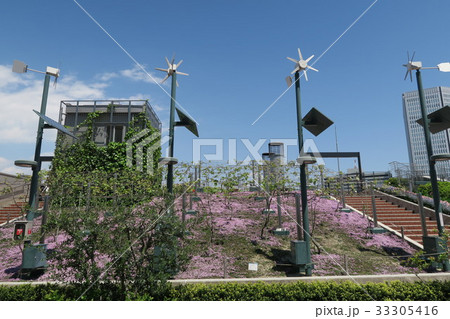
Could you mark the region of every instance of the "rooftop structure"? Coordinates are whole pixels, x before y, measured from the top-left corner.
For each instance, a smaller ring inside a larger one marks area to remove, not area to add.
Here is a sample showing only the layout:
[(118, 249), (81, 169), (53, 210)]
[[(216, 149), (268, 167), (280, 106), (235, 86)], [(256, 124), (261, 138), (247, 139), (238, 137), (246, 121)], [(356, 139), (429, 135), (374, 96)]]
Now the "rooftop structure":
[(76, 134), (82, 133), (85, 128), (75, 128), (80, 124), (86, 120), (89, 113), (98, 111), (102, 112), (95, 122), (94, 129), (94, 142), (98, 145), (106, 145), (110, 142), (123, 142), (129, 125), (136, 115), (144, 112), (153, 127), (161, 131), (161, 123), (158, 117), (147, 100), (66, 100), (60, 102), (60, 109), (59, 122), (71, 128), (71, 131)]

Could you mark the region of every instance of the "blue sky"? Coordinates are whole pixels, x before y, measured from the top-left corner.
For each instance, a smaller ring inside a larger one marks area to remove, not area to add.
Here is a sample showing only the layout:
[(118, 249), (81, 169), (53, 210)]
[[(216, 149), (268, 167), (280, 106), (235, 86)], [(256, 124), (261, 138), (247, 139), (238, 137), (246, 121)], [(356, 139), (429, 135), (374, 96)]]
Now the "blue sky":
[[(416, 82), (404, 81), (406, 52), (416, 51), (416, 60), (422, 61), (424, 66), (433, 66), (450, 60), (448, 16), (450, 1), (389, 0), (243, 1), (172, 1), (76, 0), (120, 45), (157, 80), (165, 76), (154, 67), (166, 67), (164, 56), (185, 60), (179, 70), (188, 73), (188, 77), (178, 76), (177, 102), (198, 122), (201, 139), (224, 139), (224, 160), (228, 159), (228, 140), (237, 139), (237, 160), (250, 156), (241, 139), (248, 139), (253, 146), (262, 138), (266, 142), (259, 152), (266, 152), (268, 140), (296, 139), (295, 94), (293, 88), (279, 98), (286, 89), (285, 78), (295, 67), (286, 57), (297, 58), (297, 47), (301, 48), (304, 58), (315, 55), (311, 62), (320, 72), (308, 72), (309, 80), (301, 79), (303, 116), (314, 106), (335, 122), (340, 151), (361, 152), (363, 169), (367, 171), (388, 170), (391, 161), (408, 162), (402, 112), (401, 93), (416, 90)], [(0, 53), (0, 171), (12, 173), (28, 171), (13, 167), (14, 160), (33, 158), (37, 118), (31, 109), (39, 109), (43, 80), (41, 74), (14, 74), (10, 71), (13, 59), (23, 60), (33, 69), (44, 70), (46, 66), (60, 67), (61, 76), (56, 87), (50, 89), (47, 115), (57, 119), (60, 99), (83, 99), (138, 98), (149, 99), (164, 125), (168, 125), (170, 98), (133, 61), (73, 0), (28, 1), (16, 0), (4, 5), (0, 22), (2, 49)], [(191, 161), (194, 136), (185, 129), (177, 128), (175, 139), (175, 156), (183, 161)], [(319, 151), (335, 151), (335, 130), (333, 126), (317, 137), (305, 132), (305, 138), (312, 138)], [(427, 69), (423, 74), (424, 87), (450, 86), (450, 74)], [(46, 131), (43, 154), (53, 153), (55, 134)], [(370, 9), (330, 48), (348, 27), (371, 5)], [(289, 146), (288, 157), (293, 160), (298, 153), (296, 147)], [(341, 170), (353, 167), (353, 160), (342, 160)], [(331, 171), (337, 169), (336, 160), (327, 160), (326, 164)], [(271, 109), (253, 125), (254, 121), (272, 104)], [(211, 147), (203, 147), (202, 152), (210, 153), (215, 150)], [(171, 87), (166, 83), (163, 87), (168, 92)]]

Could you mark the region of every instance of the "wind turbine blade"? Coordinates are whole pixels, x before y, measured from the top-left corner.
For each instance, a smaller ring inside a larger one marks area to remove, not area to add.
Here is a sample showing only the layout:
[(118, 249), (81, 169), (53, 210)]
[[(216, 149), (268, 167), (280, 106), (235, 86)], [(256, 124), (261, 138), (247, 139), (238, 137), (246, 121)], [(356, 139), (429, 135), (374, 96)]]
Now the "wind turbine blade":
[(307, 60), (306, 58), (305, 62), (308, 62), (315, 56), (314, 55), (310, 56)]
[(310, 66), (307, 66), (307, 68), (317, 72), (318, 72), (320, 71)]
[(412, 57), (411, 56), (411, 61), (413, 61), (414, 60), (415, 52), (414, 50)]
[(404, 78), (405, 81), (407, 77), (409, 72), (411, 71), (407, 70)]
[(188, 76), (189, 74), (182, 72), (177, 71), (176, 73), (181, 75), (185, 75)]
[(298, 52), (299, 54), (300, 60), (304, 60), (303, 59), (300, 48), (298, 48)]
[(308, 79), (307, 75), (306, 70), (304, 70), (304, 75), (307, 82), (308, 80)]
[(288, 75), (285, 79), (287, 85), (289, 88), (292, 84), (292, 78), (289, 76)]
[(176, 82), (176, 86), (179, 87), (179, 84), (177, 80)]
[(413, 81), (412, 76), (412, 72), (410, 69), (409, 71), (411, 83)]
[(407, 54), (408, 62), (412, 61), (410, 59), (409, 51), (407, 51)]
[(180, 60), (178, 64), (177, 63), (177, 68), (182, 64), (183, 60)]
[(444, 63), (441, 63), (437, 65), (437, 66), (439, 70), (439, 71), (444, 72), (450, 72), (450, 63), (448, 62)]
[(287, 59), (295, 63), (299, 62), (298, 61), (292, 58), (288, 57), (287, 58)]
[(169, 77), (169, 75), (166, 75), (164, 79), (160, 82), (161, 84), (165, 82)]
[(171, 65), (167, 57), (165, 57), (165, 59), (169, 68), (171, 67)]
[(291, 74), (295, 74), (294, 73), (299, 71), (300, 70), (298, 66), (291, 72)]
[(175, 58), (175, 53), (174, 52), (172, 58), (171, 63), (173, 66)]
[(166, 69), (158, 68), (154, 68), (157, 70), (162, 71), (167, 73), (169, 71)]

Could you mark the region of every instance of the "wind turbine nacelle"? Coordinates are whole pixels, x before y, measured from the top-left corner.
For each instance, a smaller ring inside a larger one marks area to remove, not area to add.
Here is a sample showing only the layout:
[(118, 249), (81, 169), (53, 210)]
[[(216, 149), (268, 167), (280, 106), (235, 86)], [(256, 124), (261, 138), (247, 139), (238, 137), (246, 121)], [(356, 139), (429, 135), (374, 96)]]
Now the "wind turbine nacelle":
[(422, 62), (420, 61), (414, 61), (410, 63), (411, 67), (411, 69), (415, 70), (423, 68), (422, 67)]
[(298, 65), (300, 68), (301, 69), (306, 69), (307, 67), (307, 62), (304, 60), (300, 60), (298, 63)]

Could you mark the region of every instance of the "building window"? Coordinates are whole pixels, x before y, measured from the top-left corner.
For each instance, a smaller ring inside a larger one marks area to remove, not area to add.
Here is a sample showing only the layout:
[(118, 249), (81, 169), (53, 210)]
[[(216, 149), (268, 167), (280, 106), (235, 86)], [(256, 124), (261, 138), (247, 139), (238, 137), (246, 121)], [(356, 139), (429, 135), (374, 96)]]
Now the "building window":
[(94, 137), (94, 141), (97, 145), (104, 146), (111, 142), (122, 142), (124, 141), (125, 133), (126, 130), (124, 125), (105, 125), (103, 126), (96, 126), (95, 131)]
[(108, 127), (108, 143), (111, 142), (122, 142), (124, 141), (125, 133), (125, 127), (122, 125), (111, 125), (109, 126)]

